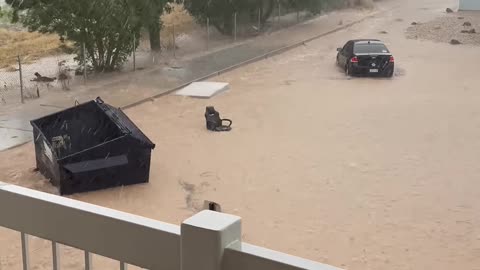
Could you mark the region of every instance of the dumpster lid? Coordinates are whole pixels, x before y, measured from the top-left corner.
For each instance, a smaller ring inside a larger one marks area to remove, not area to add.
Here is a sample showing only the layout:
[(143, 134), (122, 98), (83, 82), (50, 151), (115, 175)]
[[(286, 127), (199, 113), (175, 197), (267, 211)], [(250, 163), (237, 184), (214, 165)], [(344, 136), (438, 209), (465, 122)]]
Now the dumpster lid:
[[(31, 121), (32, 126), (45, 135), (45, 131), (51, 128), (52, 121), (48, 121), (57, 117), (62, 119), (69, 119), (69, 116), (61, 117), (57, 116), (62, 116), (74, 111), (78, 111), (79, 108), (85, 108), (92, 105), (96, 107), (102, 111), (115, 125), (120, 131), (124, 135), (130, 136), (137, 141), (142, 145), (155, 149), (155, 144), (135, 125), (121, 109), (112, 106), (107, 104), (99, 97), (95, 98), (97, 99), (57, 112), (53, 113)], [(47, 123), (47, 126), (42, 126), (41, 123)]]
[(126, 133), (130, 134), (131, 136), (142, 144), (147, 146), (153, 149), (155, 148), (155, 144), (135, 125), (121, 109), (112, 106), (104, 103), (99, 97), (95, 100), (100, 107), (117, 125), (121, 129)]

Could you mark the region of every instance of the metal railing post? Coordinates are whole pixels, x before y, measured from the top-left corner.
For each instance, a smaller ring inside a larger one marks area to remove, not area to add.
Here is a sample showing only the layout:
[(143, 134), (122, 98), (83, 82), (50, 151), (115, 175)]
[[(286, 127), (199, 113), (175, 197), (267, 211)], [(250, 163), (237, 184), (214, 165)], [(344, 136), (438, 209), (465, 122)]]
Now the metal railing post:
[(52, 241), (52, 262), (53, 270), (59, 270), (60, 268), (60, 261), (59, 246), (56, 242)]
[(29, 270), (30, 268), (30, 261), (29, 250), (28, 235), (22, 232), (21, 235), (22, 254), (22, 256), (23, 270)]
[(92, 256), (90, 252), (86, 251), (84, 251), (85, 268), (85, 270), (90, 270), (94, 269), (92, 267)]
[(128, 269), (128, 265), (126, 263), (122, 262), (120, 262), (120, 270), (127, 270)]
[(17, 56), (17, 57), (19, 69), (20, 88), (21, 102), (23, 105), (24, 101), (24, 93), (23, 78), (23, 74), (21, 60), (20, 55)]

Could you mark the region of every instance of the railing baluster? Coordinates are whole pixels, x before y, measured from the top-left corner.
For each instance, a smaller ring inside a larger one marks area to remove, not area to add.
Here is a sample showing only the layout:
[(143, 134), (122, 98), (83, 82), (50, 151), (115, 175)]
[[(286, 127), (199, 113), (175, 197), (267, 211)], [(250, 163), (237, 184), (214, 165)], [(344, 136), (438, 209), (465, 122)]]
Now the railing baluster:
[(22, 252), (23, 270), (28, 270), (30, 269), (29, 262), (29, 250), (28, 239), (28, 235), (22, 232), (21, 235)]
[(60, 261), (59, 246), (56, 242), (52, 241), (52, 260), (53, 270), (59, 270), (60, 268)]
[(127, 270), (128, 268), (127, 264), (123, 262), (120, 262), (120, 270)]
[(90, 252), (86, 251), (85, 250), (84, 256), (85, 254), (85, 270), (91, 270), (93, 269), (92, 264), (92, 256)]

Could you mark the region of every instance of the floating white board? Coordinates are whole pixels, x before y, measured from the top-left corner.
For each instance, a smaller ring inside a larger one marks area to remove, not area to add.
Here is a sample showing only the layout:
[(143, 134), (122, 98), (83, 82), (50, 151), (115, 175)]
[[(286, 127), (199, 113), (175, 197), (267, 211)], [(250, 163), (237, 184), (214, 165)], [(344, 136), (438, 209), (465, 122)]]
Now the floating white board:
[(201, 98), (209, 98), (221, 92), (228, 90), (229, 86), (229, 84), (227, 83), (213, 82), (195, 82), (176, 92), (176, 95), (187, 96)]

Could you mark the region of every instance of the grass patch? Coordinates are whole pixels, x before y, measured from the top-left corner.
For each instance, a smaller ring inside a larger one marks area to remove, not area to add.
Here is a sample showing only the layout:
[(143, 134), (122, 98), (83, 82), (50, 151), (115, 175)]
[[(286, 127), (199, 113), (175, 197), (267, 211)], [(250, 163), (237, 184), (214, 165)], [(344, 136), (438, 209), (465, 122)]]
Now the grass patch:
[(173, 26), (175, 29), (175, 34), (177, 37), (181, 35), (191, 33), (195, 26), (194, 18), (190, 15), (183, 5), (179, 4), (170, 4), (172, 9), (169, 13), (165, 12), (161, 17), (161, 20), (163, 24), (163, 27), (161, 31), (161, 36), (162, 46), (169, 49), (173, 48)]
[(7, 29), (0, 29), (0, 68), (5, 68), (10, 69), (18, 64), (16, 58), (19, 54), (28, 63), (45, 56), (55, 55), (64, 51), (66, 45), (61, 43), (58, 36), (53, 34), (43, 34), (36, 32), (19, 31)]

